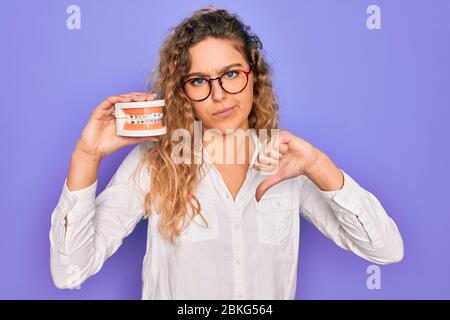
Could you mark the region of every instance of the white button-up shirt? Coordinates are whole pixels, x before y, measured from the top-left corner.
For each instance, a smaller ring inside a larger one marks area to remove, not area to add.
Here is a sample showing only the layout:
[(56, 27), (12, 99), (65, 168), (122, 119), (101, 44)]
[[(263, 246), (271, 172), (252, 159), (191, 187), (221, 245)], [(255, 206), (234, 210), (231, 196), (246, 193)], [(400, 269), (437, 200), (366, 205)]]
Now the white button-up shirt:
[[(202, 214), (208, 222), (208, 227), (204, 226), (203, 220), (198, 216), (183, 233), (175, 245), (164, 239), (157, 230), (159, 214), (152, 214), (148, 222), (147, 249), (143, 263), (142, 280), (143, 284), (142, 299), (294, 299), (296, 290), (300, 223), (300, 214), (340, 247), (372, 262), (386, 264), (400, 261), (403, 256), (403, 242), (397, 227), (374, 195), (360, 186), (343, 169), (344, 183), (342, 189), (335, 191), (321, 191), (308, 177), (303, 175), (283, 181), (269, 189), (258, 203), (255, 198), (256, 187), (268, 176), (252, 167), (261, 146), (259, 139), (254, 132), (252, 136), (256, 144), (245, 180), (234, 200), (221, 175), (212, 162), (207, 152), (203, 149), (205, 170), (196, 195), (202, 207)], [(51, 272), (55, 285), (59, 288), (74, 288), (100, 270), (106, 259), (116, 252), (125, 237), (131, 233), (136, 225), (144, 216), (144, 198), (149, 189), (150, 179), (147, 170), (142, 170), (137, 179), (133, 179), (133, 174), (143, 154), (141, 149), (151, 146), (150, 142), (135, 147), (125, 158), (104, 190), (96, 197), (97, 181), (82, 190), (70, 191), (65, 183), (58, 203), (51, 216), (50, 242), (51, 256)], [(64, 216), (68, 222), (67, 231), (64, 226)]]

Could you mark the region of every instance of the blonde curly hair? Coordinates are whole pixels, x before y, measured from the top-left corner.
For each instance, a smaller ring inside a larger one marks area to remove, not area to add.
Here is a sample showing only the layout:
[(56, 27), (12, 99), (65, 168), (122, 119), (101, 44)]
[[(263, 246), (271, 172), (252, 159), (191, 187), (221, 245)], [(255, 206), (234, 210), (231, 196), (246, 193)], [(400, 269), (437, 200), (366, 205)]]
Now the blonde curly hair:
[[(201, 164), (191, 163), (174, 163), (171, 156), (174, 145), (171, 137), (174, 130), (182, 128), (188, 130), (192, 137), (194, 133), (195, 114), (191, 102), (183, 93), (182, 84), (185, 76), (189, 70), (190, 66), (188, 51), (190, 47), (208, 37), (232, 40), (238, 50), (242, 53), (249, 65), (253, 65), (254, 82), (253, 87), (253, 104), (248, 118), (249, 122), (249, 128), (258, 131), (262, 129), (278, 129), (278, 107), (273, 90), (269, 66), (265, 61), (261, 52), (262, 44), (258, 37), (250, 31), (250, 27), (244, 24), (236, 14), (231, 14), (225, 10), (209, 6), (194, 12), (192, 16), (185, 19), (177, 26), (171, 29), (169, 34), (160, 48), (158, 64), (148, 79), (148, 92), (157, 93), (159, 99), (165, 99), (166, 105), (164, 124), (167, 128), (167, 133), (159, 138), (152, 148), (147, 150), (140, 167), (146, 167), (150, 176), (150, 190), (145, 197), (145, 214), (148, 218), (152, 213), (152, 205), (159, 214), (159, 223), (158, 230), (165, 238), (173, 243), (180, 235), (184, 228), (182, 224), (191, 207), (193, 214), (191, 218), (198, 214), (201, 216), (201, 206), (195, 195), (200, 178), (200, 170)], [(194, 150), (192, 145), (191, 153), (193, 156)]]

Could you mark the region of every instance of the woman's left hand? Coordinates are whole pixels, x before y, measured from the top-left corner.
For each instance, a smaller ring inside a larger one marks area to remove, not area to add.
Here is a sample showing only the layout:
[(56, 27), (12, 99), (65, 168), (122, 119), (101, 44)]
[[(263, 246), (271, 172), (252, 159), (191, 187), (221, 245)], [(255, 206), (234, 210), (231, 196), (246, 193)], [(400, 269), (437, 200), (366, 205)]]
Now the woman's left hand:
[(285, 130), (279, 130), (278, 134), (274, 135), (270, 139), (265, 141), (259, 153), (254, 165), (255, 169), (266, 172), (269, 176), (258, 185), (256, 192), (256, 200), (259, 201), (265, 192), (274, 185), (284, 180), (304, 174), (306, 170), (312, 166), (318, 158), (320, 151), (311, 144)]

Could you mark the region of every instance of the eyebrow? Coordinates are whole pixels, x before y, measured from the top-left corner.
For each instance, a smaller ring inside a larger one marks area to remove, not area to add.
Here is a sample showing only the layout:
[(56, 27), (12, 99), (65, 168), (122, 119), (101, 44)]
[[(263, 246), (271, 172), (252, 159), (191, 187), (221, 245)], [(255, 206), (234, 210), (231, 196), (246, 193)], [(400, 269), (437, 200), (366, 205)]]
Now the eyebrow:
[[(228, 65), (220, 69), (218, 73), (220, 73), (219, 74), (232, 67), (238, 67), (236, 66), (242, 67), (244, 66), (240, 63), (234, 63), (229, 65)], [(195, 73), (191, 73), (186, 76), (186, 79), (191, 77), (194, 76), (207, 76), (209, 75), (199, 72), (193, 72)]]

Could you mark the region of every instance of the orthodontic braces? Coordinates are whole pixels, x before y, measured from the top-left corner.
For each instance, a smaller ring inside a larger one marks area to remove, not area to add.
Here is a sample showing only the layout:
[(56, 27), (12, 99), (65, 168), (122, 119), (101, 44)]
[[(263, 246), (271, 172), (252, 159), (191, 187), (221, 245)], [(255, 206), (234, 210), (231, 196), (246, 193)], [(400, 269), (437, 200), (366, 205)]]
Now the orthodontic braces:
[[(162, 113), (151, 113), (153, 114), (139, 115), (128, 115), (125, 117), (116, 117), (116, 119), (124, 119), (129, 120), (131, 124), (138, 123), (153, 123), (160, 122), (162, 119)], [(156, 119), (151, 119), (146, 115), (151, 115)], [(114, 116), (117, 114), (113, 110), (112, 115)]]

